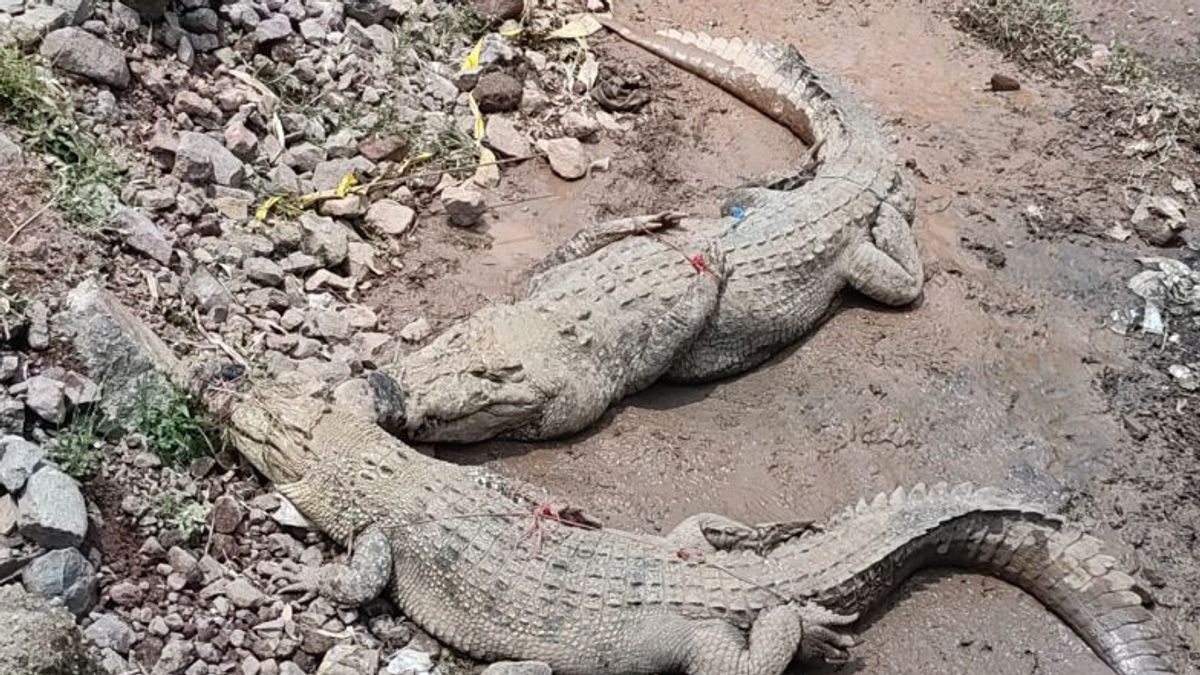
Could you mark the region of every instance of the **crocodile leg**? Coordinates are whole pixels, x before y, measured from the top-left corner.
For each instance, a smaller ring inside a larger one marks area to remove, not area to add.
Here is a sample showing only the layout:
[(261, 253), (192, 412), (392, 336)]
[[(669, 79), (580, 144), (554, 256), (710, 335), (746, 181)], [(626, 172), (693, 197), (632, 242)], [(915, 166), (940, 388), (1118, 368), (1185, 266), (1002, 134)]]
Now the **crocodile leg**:
[(862, 243), (846, 252), (842, 260), (842, 272), (850, 285), (863, 294), (879, 302), (894, 306), (902, 306), (913, 302), (920, 296), (923, 284), (922, 266), (910, 225), (899, 210), (889, 203), (884, 201), (879, 211), (876, 222), (871, 232), (872, 241)]
[(318, 583), (318, 594), (337, 604), (351, 606), (361, 605), (380, 595), (386, 587), (392, 575), (392, 558), (387, 537), (379, 528), (369, 528), (356, 541), (349, 565), (333, 564), (325, 566), (321, 571)]
[(533, 266), (532, 273), (535, 274), (569, 261), (585, 257), (615, 242), (630, 236), (667, 229), (677, 225), (686, 214), (668, 211), (650, 215), (638, 216), (618, 219), (590, 225), (581, 230), (565, 242), (557, 247), (545, 258)]
[(854, 645), (853, 638), (838, 632), (835, 628), (846, 626), (857, 620), (857, 615), (841, 615), (812, 604), (788, 604), (773, 607), (760, 614), (751, 627), (748, 638), (743, 632), (732, 625), (720, 620), (700, 621), (690, 636), (686, 672), (690, 675), (780, 675), (799, 651), (801, 657), (832, 662), (844, 661), (849, 657), (845, 650)]
[(698, 269), (693, 281), (681, 297), (673, 306), (654, 321), (642, 348), (631, 356), (627, 368), (631, 376), (626, 385), (625, 395), (640, 391), (659, 379), (675, 360), (682, 349), (694, 339), (706, 325), (716, 310), (726, 275), (724, 255), (715, 242), (702, 252), (693, 264), (704, 265)]
[(752, 550), (762, 554), (787, 541), (818, 528), (812, 521), (790, 521), (748, 525), (718, 514), (702, 513), (687, 518), (674, 528), (666, 537), (668, 541), (682, 549), (691, 549), (706, 553), (735, 550)]

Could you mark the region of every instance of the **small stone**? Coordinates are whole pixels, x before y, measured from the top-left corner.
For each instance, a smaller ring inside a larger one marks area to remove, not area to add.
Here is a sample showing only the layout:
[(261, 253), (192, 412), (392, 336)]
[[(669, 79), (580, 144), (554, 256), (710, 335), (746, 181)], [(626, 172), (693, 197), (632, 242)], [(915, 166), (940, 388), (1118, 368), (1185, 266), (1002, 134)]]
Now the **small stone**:
[(399, 162), (404, 160), (408, 153), (409, 143), (407, 137), (396, 135), (372, 135), (359, 142), (358, 147), (358, 152), (368, 159), (374, 162), (389, 161)]
[(258, 137), (239, 119), (234, 119), (226, 126), (224, 131), (225, 145), (228, 150), (242, 160), (253, 160), (258, 147)]
[(220, 185), (235, 187), (240, 185), (244, 177), (244, 167), (241, 161), (219, 141), (205, 134), (194, 132), (184, 132), (179, 135), (173, 174), (182, 180), (195, 184), (205, 184), (214, 181)]
[(0, 497), (0, 537), (5, 537), (9, 536), (16, 531), (18, 523), (18, 508), (11, 494), (2, 494)]
[(156, 21), (164, 16), (169, 0), (120, 0), (122, 4), (136, 11), (139, 16), (144, 20), (148, 22)]
[(1200, 378), (1194, 370), (1186, 366), (1179, 364), (1174, 364), (1168, 367), (1168, 371), (1180, 388), (1186, 391), (1195, 391), (1200, 390)]
[(297, 193), (301, 190), (299, 178), (294, 170), (289, 166), (284, 163), (271, 169), (267, 176), (267, 190), (272, 193), (293, 194)]
[(237, 607), (241, 609), (248, 609), (256, 607), (263, 602), (266, 598), (264, 594), (243, 577), (239, 577), (229, 583), (224, 590), (224, 595)]
[(350, 645), (339, 644), (332, 647), (326, 654), (317, 671), (317, 675), (358, 675), (370, 673), (376, 673), (379, 669), (380, 653), (379, 649), (371, 649)]
[(428, 338), (433, 332), (432, 328), (428, 321), (422, 317), (408, 324), (402, 328), (399, 334), (401, 339), (406, 342), (414, 343), (421, 342)]
[(158, 660), (153, 669), (152, 675), (179, 675), (193, 662), (194, 647), (190, 642), (173, 638), (163, 648)]
[(511, 19), (519, 19), (523, 15), (525, 5), (524, 0), (472, 0), (471, 3), (478, 15), (491, 22), (496, 23)]
[(587, 173), (589, 163), (583, 147), (578, 139), (568, 137), (542, 141), (541, 148), (546, 154), (552, 169), (559, 176), (567, 180), (576, 180), (584, 177)]
[(35, 4), (30, 4), (23, 13), (12, 18), (10, 34), (16, 36), (22, 40), (34, 40), (66, 25), (68, 17), (68, 13), (60, 8)]
[(596, 119), (583, 113), (576, 111), (570, 111), (563, 114), (560, 119), (560, 125), (565, 135), (574, 138), (582, 140), (593, 136), (600, 131), (600, 124)]
[(328, 217), (320, 217), (310, 213), (304, 213), (298, 221), (305, 232), (303, 247), (305, 252), (318, 258), (325, 267), (332, 267), (340, 264), (347, 258), (349, 241), (348, 234), (344, 226)]
[(110, 649), (122, 655), (128, 654), (135, 640), (135, 633), (129, 626), (117, 616), (110, 614), (100, 614), (84, 632), (84, 637), (98, 649)]
[(15, 494), (21, 491), (30, 477), (41, 464), (44, 458), (44, 453), (40, 447), (19, 437), (7, 436), (0, 439), (0, 484), (10, 493)]
[(130, 85), (130, 72), (122, 50), (80, 28), (68, 27), (53, 31), (44, 37), (40, 51), (42, 56), (56, 67), (71, 73), (123, 90)]
[(412, 226), (415, 220), (415, 211), (409, 207), (389, 199), (383, 199), (371, 205), (366, 214), (365, 222), (368, 229), (383, 235), (400, 236), (406, 233)]
[(327, 159), (327, 154), (324, 149), (311, 143), (306, 142), (295, 145), (284, 152), (280, 159), (283, 164), (301, 173), (314, 171), (319, 164)]
[(1021, 90), (1021, 85), (1019, 81), (1012, 77), (1007, 75), (997, 73), (991, 77), (990, 84), (992, 91), (999, 92), (1006, 92)]
[(312, 328), (313, 334), (327, 340), (343, 340), (348, 338), (350, 334), (350, 326), (348, 320), (339, 313), (329, 310), (318, 310), (312, 313)]
[(214, 503), (212, 513), (213, 527), (216, 532), (223, 534), (233, 534), (244, 517), (244, 508), (231, 496), (225, 495), (218, 498)]
[(19, 517), (19, 530), (24, 537), (48, 549), (75, 547), (82, 545), (87, 532), (87, 510), (82, 494), (76, 481), (56, 468), (44, 466), (30, 477), (18, 501)]
[(262, 285), (275, 287), (283, 284), (284, 273), (280, 265), (268, 258), (260, 257), (250, 257), (243, 262), (243, 270), (251, 280)]
[(70, 405), (75, 407), (79, 407), (100, 402), (101, 398), (101, 387), (89, 378), (72, 371), (67, 373), (62, 379), (65, 395)]
[(98, 581), (94, 567), (79, 551), (73, 548), (67, 548), (49, 552), (30, 563), (22, 572), (22, 583), (27, 591), (47, 599), (61, 599), (65, 607), (77, 616), (83, 615), (93, 607), (97, 601)]
[(348, 174), (353, 174), (359, 179), (374, 166), (365, 157), (355, 157), (353, 158), (338, 158), (326, 160), (319, 163), (313, 170), (312, 183), (315, 190), (334, 190)]
[(527, 157), (532, 153), (531, 146), (522, 133), (518, 131), (511, 119), (501, 116), (491, 117), (487, 122), (485, 142), (500, 155), (506, 157)]
[(119, 581), (108, 589), (108, 596), (112, 602), (121, 607), (127, 608), (133, 608), (141, 605), (144, 597), (143, 591), (134, 583), (130, 581)]
[(351, 194), (344, 197), (325, 200), (320, 203), (320, 213), (325, 216), (344, 218), (353, 218), (361, 216), (367, 213), (369, 202), (365, 195)]
[(203, 117), (209, 117), (214, 116), (217, 112), (217, 108), (210, 99), (202, 97), (194, 91), (186, 90), (182, 90), (177, 93), (174, 98), (173, 104), (176, 110), (192, 116)]
[(29, 323), (26, 339), (29, 346), (32, 350), (43, 351), (49, 348), (50, 344), (49, 321), (49, 310), (41, 300), (36, 300), (30, 303), (26, 313)]
[(163, 233), (149, 216), (142, 210), (137, 208), (123, 207), (118, 209), (114, 216), (115, 222), (122, 231), (126, 246), (150, 258), (163, 265), (169, 265), (173, 249)]
[(483, 671), (482, 675), (552, 675), (552, 671), (549, 665), (543, 662), (529, 661), (519, 662), (503, 661), (491, 664)]
[(520, 105), (523, 94), (523, 85), (512, 76), (499, 72), (486, 73), (481, 77), (473, 92), (474, 97), (481, 112), (486, 114), (504, 112), (516, 110)]
[(442, 191), (441, 200), (452, 224), (461, 227), (471, 227), (477, 224), (486, 210), (483, 194), (476, 190), (465, 186), (451, 186)]
[(187, 291), (197, 305), (205, 312), (209, 312), (215, 309), (227, 309), (234, 301), (232, 295), (219, 280), (206, 268), (198, 265), (193, 272), (187, 286)]
[(289, 18), (281, 14), (276, 14), (258, 24), (253, 31), (252, 38), (255, 46), (260, 48), (283, 39), (292, 34), (292, 26)]
[(194, 33), (216, 33), (219, 28), (219, 17), (216, 11), (207, 7), (201, 7), (192, 10), (184, 14), (180, 19), (181, 26), (187, 30)]
[(40, 375), (26, 380), (26, 405), (42, 419), (57, 426), (65, 421), (67, 410), (66, 398), (63, 383)]
[(0, 384), (10, 382), (15, 379), (20, 370), (20, 359), (15, 355), (2, 355), (0, 358)]

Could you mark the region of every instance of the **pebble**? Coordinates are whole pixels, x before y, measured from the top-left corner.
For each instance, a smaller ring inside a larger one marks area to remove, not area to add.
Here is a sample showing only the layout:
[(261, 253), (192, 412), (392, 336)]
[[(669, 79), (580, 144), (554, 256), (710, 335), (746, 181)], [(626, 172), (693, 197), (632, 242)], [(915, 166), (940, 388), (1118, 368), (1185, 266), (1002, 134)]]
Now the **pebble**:
[[(122, 232), (126, 246), (163, 265), (170, 264), (173, 249), (163, 233), (148, 214), (140, 208), (122, 207), (114, 215), (115, 222)], [(171, 203), (175, 202), (172, 196)]]
[(79, 551), (73, 548), (67, 548), (52, 551), (41, 556), (28, 565), (22, 573), (22, 583), (28, 592), (49, 599), (59, 598), (68, 610), (77, 616), (81, 616), (91, 609), (97, 601), (98, 581), (94, 567)]
[(400, 236), (406, 233), (414, 224), (416, 215), (413, 209), (390, 199), (383, 199), (372, 204), (366, 213), (365, 221), (367, 228), (379, 234), (391, 236)]
[(11, 494), (19, 493), (24, 487), (29, 478), (41, 464), (44, 458), (44, 453), (40, 447), (19, 437), (5, 436), (0, 439), (0, 484)]
[(415, 343), (424, 341), (432, 334), (433, 330), (428, 321), (423, 317), (411, 322), (402, 328), (399, 334), (400, 338), (406, 342)]
[(26, 404), (40, 418), (56, 426), (61, 424), (65, 421), (67, 413), (67, 403), (63, 383), (40, 375), (29, 379), (25, 382)]
[(243, 609), (255, 608), (267, 598), (264, 594), (243, 577), (239, 577), (225, 585), (223, 593), (236, 608)]
[(87, 532), (88, 523), (86, 505), (78, 485), (71, 477), (51, 466), (43, 466), (31, 476), (18, 500), (19, 528), (22, 536), (48, 549), (75, 547), (82, 545)]
[(179, 135), (173, 174), (180, 179), (195, 184), (204, 184), (215, 181), (219, 185), (235, 187), (240, 185), (244, 177), (244, 168), (242, 163), (223, 143), (205, 134), (194, 132), (184, 132)]
[(57, 68), (118, 89), (124, 89), (129, 86), (131, 77), (124, 53), (117, 47), (79, 28), (69, 27), (52, 31), (43, 39), (40, 51), (42, 57)]
[(567, 180), (577, 180), (587, 175), (589, 161), (582, 145), (579, 140), (575, 138), (566, 137), (542, 141), (541, 148), (546, 154), (552, 169), (559, 176)]
[(112, 614), (100, 614), (84, 631), (85, 638), (99, 649), (111, 649), (121, 655), (127, 655), (132, 647), (135, 639), (135, 634), (132, 628), (118, 617)]
[(482, 76), (473, 91), (473, 95), (481, 112), (485, 114), (504, 112), (516, 110), (520, 106), (523, 95), (523, 87), (520, 81), (507, 74), (499, 72), (492, 72)]
[(471, 227), (477, 225), (486, 210), (486, 206), (483, 194), (477, 190), (466, 186), (451, 186), (442, 191), (441, 200), (451, 223), (460, 227)]
[(245, 515), (245, 511), (235, 498), (228, 495), (223, 495), (215, 500), (212, 509), (212, 521), (214, 531), (223, 534), (231, 534), (236, 531)]
[(254, 29), (252, 36), (255, 46), (260, 48), (288, 37), (293, 32), (290, 19), (283, 15), (277, 14), (260, 22)]
[(495, 116), (487, 120), (485, 142), (500, 155), (506, 157), (528, 157), (532, 152), (531, 145), (525, 137), (516, 127), (512, 120), (503, 116)]
[(243, 270), (249, 279), (262, 285), (275, 287), (283, 284), (284, 272), (281, 266), (273, 260), (263, 257), (250, 257), (243, 262)]

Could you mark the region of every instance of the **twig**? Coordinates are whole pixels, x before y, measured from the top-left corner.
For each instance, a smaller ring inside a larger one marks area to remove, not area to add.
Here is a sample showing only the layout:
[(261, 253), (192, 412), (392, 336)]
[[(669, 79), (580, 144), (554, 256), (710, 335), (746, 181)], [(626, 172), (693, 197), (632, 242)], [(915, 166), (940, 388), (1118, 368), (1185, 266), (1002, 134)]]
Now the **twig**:
[(53, 194), (51, 199), (19, 225), (4, 241), (5, 246), (10, 245), (15, 239), (25, 228), (31, 224), (47, 211), (53, 204)]

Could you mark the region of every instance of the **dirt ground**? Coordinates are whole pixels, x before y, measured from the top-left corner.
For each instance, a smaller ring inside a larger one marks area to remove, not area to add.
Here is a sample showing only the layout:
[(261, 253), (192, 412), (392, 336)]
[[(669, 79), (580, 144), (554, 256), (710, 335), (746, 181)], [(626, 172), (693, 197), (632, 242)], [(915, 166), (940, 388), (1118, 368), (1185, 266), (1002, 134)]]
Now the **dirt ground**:
[[(750, 374), (708, 387), (657, 386), (610, 413), (594, 430), (561, 442), (534, 445), (496, 442), (466, 449), (438, 448), (438, 455), (455, 461), (484, 462), (566, 496), (617, 526), (662, 532), (696, 511), (717, 511), (752, 522), (799, 514), (822, 516), (856, 499), (901, 484), (942, 480), (1004, 483), (1040, 494), (1108, 537), (1129, 562), (1150, 577), (1183, 656), (1200, 641), (1195, 598), (1197, 491), (1182, 477), (1195, 466), (1195, 398), (1181, 400), (1150, 349), (1103, 326), (1109, 311), (1133, 303), (1123, 283), (1139, 269), (1140, 243), (1107, 241), (1101, 233), (1130, 212), (1118, 142), (1087, 122), (1080, 87), (1023, 70), (954, 28), (941, 2), (706, 3), (695, 0), (657, 0), (623, 4), (618, 14), (662, 25), (795, 43), (817, 66), (845, 80), (884, 120), (917, 181), (920, 209), (916, 227), (929, 280), (924, 302), (908, 311), (887, 311), (855, 299), (801, 347)], [(670, 206), (712, 212), (720, 189), (796, 161), (803, 149), (782, 130), (722, 94), (612, 39), (601, 40), (605, 59), (648, 74), (656, 97), (651, 114), (617, 146), (602, 145), (594, 152), (613, 155), (613, 171), (568, 186), (533, 164), (508, 175), (502, 199), (549, 195), (493, 213), (490, 248), (463, 254), (461, 243), (417, 249), (404, 288), (419, 277), (422, 293), (383, 283), (373, 299), (396, 327), (422, 311), (444, 323), (504, 294), (531, 260), (589, 220)], [(976, 576), (925, 574), (866, 624), (854, 664), (827, 672), (902, 673), (1078, 674), (1108, 672), (1083, 644), (1033, 600), (1006, 585)], [(1091, 27), (1124, 38), (1125, 25), (1107, 23), (1126, 3), (1094, 3)], [(1013, 74), (1025, 84), (1021, 92), (1000, 95), (984, 90), (993, 72)], [(1179, 37), (1195, 45), (1195, 23)], [(1145, 35), (1145, 24), (1135, 22), (1131, 40)]]

